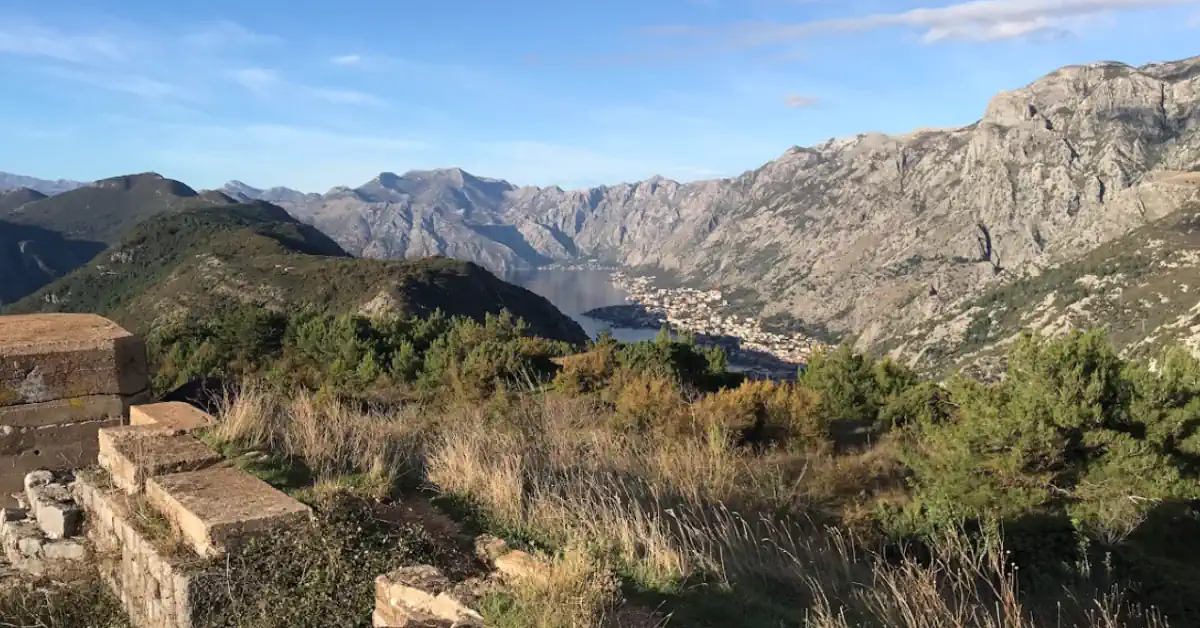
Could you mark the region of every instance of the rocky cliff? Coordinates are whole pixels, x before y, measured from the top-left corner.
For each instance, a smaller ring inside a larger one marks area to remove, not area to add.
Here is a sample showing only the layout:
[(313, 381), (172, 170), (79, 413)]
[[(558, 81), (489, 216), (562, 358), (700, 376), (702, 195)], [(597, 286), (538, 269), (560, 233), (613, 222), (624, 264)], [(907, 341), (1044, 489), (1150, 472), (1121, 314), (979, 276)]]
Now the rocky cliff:
[(1200, 136), (1200, 59), (1135, 67), (1113, 62), (1065, 67), (1022, 88), (995, 96), (978, 122), (962, 128), (923, 130), (900, 136), (869, 134), (791, 150), (772, 162), (735, 178), (682, 184), (662, 179), (582, 190), (519, 187), (450, 169), (382, 176), (357, 189), (337, 188), (327, 194), (280, 202), (297, 216), (318, 226), (353, 253), (382, 258), (412, 257), (434, 253), (470, 259), (498, 270), (584, 257), (672, 271), (688, 280), (755, 291), (766, 315), (781, 314), (857, 336), (860, 348), (877, 346), (995, 286), (1037, 273), (1038, 269), (1077, 258), (1200, 197)]

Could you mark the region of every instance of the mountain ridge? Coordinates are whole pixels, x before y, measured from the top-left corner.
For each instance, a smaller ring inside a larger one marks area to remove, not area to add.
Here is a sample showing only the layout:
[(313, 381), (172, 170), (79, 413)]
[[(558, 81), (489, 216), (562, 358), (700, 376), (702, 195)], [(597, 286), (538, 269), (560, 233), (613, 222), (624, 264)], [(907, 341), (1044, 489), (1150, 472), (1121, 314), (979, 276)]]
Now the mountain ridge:
[(1200, 57), (1134, 67), (1117, 61), (1064, 66), (1021, 87), (996, 93), (975, 123), (958, 127), (918, 129), (903, 135), (865, 133), (789, 150), (773, 161), (734, 177), (682, 183), (662, 178), (575, 190), (518, 186), (497, 180), (481, 186), (457, 169), (422, 171), (307, 200), (284, 208), (325, 231), (354, 254), (385, 259), (440, 254), (472, 260), (499, 271), (586, 258), (676, 275), (687, 282), (753, 291), (764, 316), (785, 316), (853, 336), (858, 349), (869, 349), (989, 289), (1077, 256), (1177, 210), (1200, 193), (1183, 175), (1200, 167)]
[(231, 307), (247, 304), (279, 311), (293, 311), (307, 306), (334, 313), (427, 315), (437, 308), (449, 315), (465, 315), (479, 320), (504, 308), (528, 322), (532, 331), (545, 337), (581, 344), (587, 339), (582, 329), (542, 297), (502, 281), (484, 269), (469, 262), (444, 259), (387, 262), (352, 258), (329, 237), (268, 202), (199, 207), (155, 214), (83, 265), (7, 308), (8, 313), (85, 311), (103, 314), (141, 333), (194, 317), (204, 317)]

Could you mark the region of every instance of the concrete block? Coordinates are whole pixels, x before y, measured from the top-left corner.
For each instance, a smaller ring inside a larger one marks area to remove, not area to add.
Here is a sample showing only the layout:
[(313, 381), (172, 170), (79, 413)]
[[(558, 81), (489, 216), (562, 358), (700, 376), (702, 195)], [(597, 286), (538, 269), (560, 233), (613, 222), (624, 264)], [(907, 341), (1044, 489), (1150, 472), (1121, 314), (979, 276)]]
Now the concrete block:
[(215, 424), (215, 418), (189, 404), (181, 402), (161, 402), (163, 403), (144, 404), (131, 407), (129, 415), (131, 425), (150, 425), (178, 430), (187, 432)]
[(123, 417), (128, 415), (129, 406), (145, 398), (144, 394), (130, 396), (112, 395), (93, 395), (36, 403), (8, 406), (0, 406), (0, 425), (22, 428), (85, 422)]
[(198, 471), (178, 473), (150, 478), (146, 483), (146, 496), (179, 531), (186, 542), (201, 556), (217, 555), (255, 536), (277, 532), (310, 521), (311, 511), (308, 507), (242, 470), (229, 466), (214, 466)]
[(221, 461), (222, 457), (196, 438), (173, 429), (144, 424), (111, 427), (100, 430), (98, 436), (98, 460), (101, 466), (109, 471), (115, 484), (130, 493), (139, 493), (143, 490), (146, 480), (151, 477), (184, 471), (193, 471), (205, 468)]
[(89, 314), (33, 314), (0, 317), (0, 406), (36, 403), (94, 395), (130, 395), (142, 392), (149, 386), (145, 347), (141, 339), (101, 316)]

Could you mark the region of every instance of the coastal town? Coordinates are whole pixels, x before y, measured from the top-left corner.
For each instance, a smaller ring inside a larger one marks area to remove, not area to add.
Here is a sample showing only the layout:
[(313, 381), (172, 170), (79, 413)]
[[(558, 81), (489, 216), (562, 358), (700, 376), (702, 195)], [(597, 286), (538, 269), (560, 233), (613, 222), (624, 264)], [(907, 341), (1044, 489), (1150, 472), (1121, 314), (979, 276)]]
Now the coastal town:
[(729, 312), (730, 305), (720, 290), (700, 290), (685, 287), (669, 288), (656, 286), (652, 277), (634, 276), (615, 270), (611, 275), (612, 282), (628, 293), (630, 304), (594, 309), (584, 315), (623, 327), (658, 328), (665, 324), (674, 331), (694, 334), (700, 342), (719, 345), (726, 349), (731, 361), (749, 371), (769, 376), (794, 375), (797, 366), (806, 363), (813, 352), (829, 346), (799, 334), (784, 334), (764, 329), (761, 321), (754, 317)]

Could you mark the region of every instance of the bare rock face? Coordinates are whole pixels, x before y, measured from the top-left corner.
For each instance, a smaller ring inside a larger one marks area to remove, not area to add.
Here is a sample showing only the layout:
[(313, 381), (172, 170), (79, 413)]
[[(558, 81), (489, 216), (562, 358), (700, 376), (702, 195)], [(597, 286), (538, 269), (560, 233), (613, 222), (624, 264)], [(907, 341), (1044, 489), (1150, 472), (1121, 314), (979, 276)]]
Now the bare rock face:
[(866, 134), (788, 151), (778, 159), (736, 178), (682, 184), (661, 178), (584, 190), (518, 187), (452, 170), (383, 175), (358, 189), (338, 188), (323, 196), (283, 205), (319, 227), (357, 255), (386, 258), (439, 254), (470, 259), (498, 271), (590, 256), (624, 265), (658, 267), (713, 287), (750, 289), (757, 294), (765, 315), (783, 314), (836, 331), (856, 334), (859, 348), (872, 347), (992, 287), (1071, 259), (1178, 209), (1200, 194), (1194, 173), (1200, 171), (1200, 61), (1199, 57), (1137, 68), (1110, 62), (1062, 68), (1023, 88), (997, 94), (977, 123), (961, 128), (917, 131), (903, 136)]

